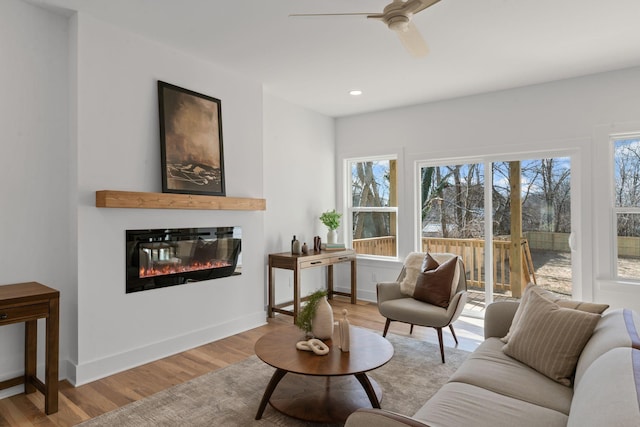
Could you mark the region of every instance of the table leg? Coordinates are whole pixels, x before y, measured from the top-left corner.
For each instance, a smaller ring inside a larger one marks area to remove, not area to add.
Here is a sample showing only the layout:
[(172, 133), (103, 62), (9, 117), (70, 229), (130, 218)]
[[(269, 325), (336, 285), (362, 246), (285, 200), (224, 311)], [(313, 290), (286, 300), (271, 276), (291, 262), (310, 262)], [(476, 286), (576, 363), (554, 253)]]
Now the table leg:
[(37, 350), (37, 320), (29, 320), (25, 322), (25, 345), (24, 362), (25, 366), (24, 379), (24, 386), (25, 394), (36, 392), (36, 388), (32, 381), (36, 376)]
[(334, 290), (333, 288), (334, 276), (334, 269), (332, 264), (329, 264), (327, 268), (327, 289), (328, 299), (332, 299)]
[(374, 389), (367, 376), (365, 373), (357, 373), (359, 374), (354, 374), (364, 389), (371, 403), (373, 408), (380, 408), (380, 404)]
[(267, 314), (270, 319), (274, 317), (273, 311), (273, 307), (275, 303), (274, 288), (274, 272), (270, 258), (268, 269), (268, 305)]
[(45, 413), (48, 415), (58, 412), (58, 397), (59, 365), (59, 298), (49, 300), (49, 316), (46, 320), (46, 342), (45, 357), (46, 361), (45, 366)]
[(266, 388), (255, 418), (256, 420), (260, 420), (272, 394), (278, 384), (285, 375), (286, 375), (287, 371), (280, 369), (276, 369), (273, 375)]
[(357, 276), (356, 259), (354, 258), (351, 262), (351, 304), (356, 304), (357, 298)]
[(300, 310), (300, 291), (301, 273), (299, 267), (300, 266), (296, 266), (293, 272), (294, 278), (294, 298), (293, 315), (293, 319), (294, 325), (297, 320), (298, 315)]

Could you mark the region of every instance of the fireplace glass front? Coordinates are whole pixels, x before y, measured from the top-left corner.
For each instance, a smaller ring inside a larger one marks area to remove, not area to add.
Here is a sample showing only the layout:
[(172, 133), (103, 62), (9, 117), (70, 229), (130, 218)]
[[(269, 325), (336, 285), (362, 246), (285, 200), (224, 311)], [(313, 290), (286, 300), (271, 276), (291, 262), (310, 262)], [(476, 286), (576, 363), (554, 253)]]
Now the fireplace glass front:
[(241, 274), (241, 226), (226, 227), (163, 229), (126, 230), (126, 289), (127, 293), (183, 284)]

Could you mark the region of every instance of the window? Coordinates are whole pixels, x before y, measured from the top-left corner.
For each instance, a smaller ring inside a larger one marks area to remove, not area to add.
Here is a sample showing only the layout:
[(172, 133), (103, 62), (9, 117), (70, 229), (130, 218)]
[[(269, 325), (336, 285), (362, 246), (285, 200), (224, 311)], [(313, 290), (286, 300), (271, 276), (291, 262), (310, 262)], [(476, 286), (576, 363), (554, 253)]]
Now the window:
[(631, 279), (640, 280), (640, 149), (640, 134), (616, 137), (612, 138), (614, 157), (614, 199), (613, 206), (616, 231), (616, 257), (617, 277)]
[(514, 154), (511, 160), (495, 160), (488, 156), (481, 162), (426, 162), (418, 165), (419, 216), (420, 250), (424, 251), (453, 253), (462, 257), (467, 275), (467, 282), (471, 302), (485, 291), (483, 304), (471, 303), (466, 309), (468, 314), (479, 313), (495, 296), (520, 297), (527, 282), (533, 282), (561, 296), (572, 296), (572, 259), (568, 242), (571, 230), (571, 157), (552, 157), (540, 158)]
[(382, 157), (347, 160), (349, 179), (348, 215), (352, 232), (352, 245), (358, 254), (397, 258), (397, 217), (398, 211), (397, 188), (397, 161), (395, 157)]

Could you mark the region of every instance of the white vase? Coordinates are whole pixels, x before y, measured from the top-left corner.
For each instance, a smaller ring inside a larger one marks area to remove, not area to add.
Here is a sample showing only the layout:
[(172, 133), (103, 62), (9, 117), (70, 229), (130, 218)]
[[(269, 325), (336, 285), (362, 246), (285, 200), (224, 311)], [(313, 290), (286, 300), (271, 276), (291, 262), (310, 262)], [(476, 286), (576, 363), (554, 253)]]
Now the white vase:
[(327, 339), (332, 338), (334, 325), (333, 312), (326, 296), (319, 300), (318, 302), (314, 316), (311, 323), (313, 337), (319, 339)]
[(338, 321), (339, 335), (339, 344), (341, 351), (346, 352), (350, 352), (350, 324), (347, 318), (347, 310), (343, 309), (342, 313), (343, 315), (342, 319)]
[(332, 244), (337, 243), (337, 231), (335, 230), (329, 230), (327, 234), (327, 243)]

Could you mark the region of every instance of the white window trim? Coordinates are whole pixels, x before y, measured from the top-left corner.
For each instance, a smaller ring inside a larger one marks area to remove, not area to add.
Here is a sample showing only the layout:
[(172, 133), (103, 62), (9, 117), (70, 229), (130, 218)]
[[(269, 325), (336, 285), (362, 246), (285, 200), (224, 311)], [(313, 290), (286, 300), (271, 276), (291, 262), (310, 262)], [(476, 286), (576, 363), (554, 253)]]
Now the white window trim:
[(617, 207), (615, 199), (615, 144), (617, 140), (632, 139), (640, 139), (640, 130), (633, 132), (627, 132), (617, 133), (609, 135), (609, 150), (610, 178), (609, 186), (610, 190), (609, 207), (611, 211), (611, 255), (611, 268), (613, 281), (620, 283), (640, 285), (640, 277), (635, 278), (629, 277), (624, 277), (619, 275), (618, 266), (618, 241), (617, 222), (618, 214), (640, 214), (640, 207)]
[[(366, 259), (390, 261), (397, 261), (400, 246), (399, 225), (399, 207), (401, 204), (401, 196), (399, 192), (400, 165), (399, 156), (396, 154), (386, 154), (381, 155), (363, 156), (343, 158), (343, 166), (344, 164), (343, 172), (344, 176), (343, 183), (345, 190), (344, 204), (346, 216), (344, 223), (345, 227), (345, 241), (348, 247), (353, 247), (353, 212), (391, 212), (396, 213), (396, 228), (395, 232), (396, 240), (396, 256), (382, 256), (366, 254), (357, 254), (358, 259)], [(356, 207), (352, 206), (353, 199), (351, 175), (351, 165), (355, 163), (369, 161), (386, 161), (389, 160), (396, 160), (396, 172), (396, 195), (398, 199), (398, 206), (394, 207)]]

